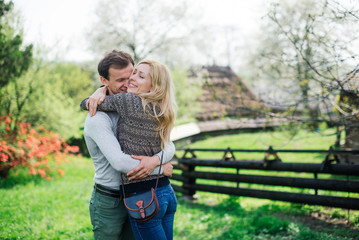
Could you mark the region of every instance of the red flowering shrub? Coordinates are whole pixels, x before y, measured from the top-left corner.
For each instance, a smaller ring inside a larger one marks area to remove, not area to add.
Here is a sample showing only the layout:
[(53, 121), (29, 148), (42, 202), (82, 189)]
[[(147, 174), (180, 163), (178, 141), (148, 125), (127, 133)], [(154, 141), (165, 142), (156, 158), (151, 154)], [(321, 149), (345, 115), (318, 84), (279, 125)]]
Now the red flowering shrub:
[(31, 128), (30, 124), (22, 121), (18, 122), (12, 119), (10, 115), (0, 116), (0, 178), (8, 175), (9, 170), (21, 166), (27, 167), (30, 175), (35, 175), (39, 174), (43, 179), (51, 180), (53, 175), (63, 176), (64, 174), (63, 170), (57, 167), (64, 162), (68, 161), (67, 156), (71, 155), (79, 151), (78, 146), (70, 146), (65, 143), (65, 139), (62, 138), (57, 134), (43, 128), (45, 127)]

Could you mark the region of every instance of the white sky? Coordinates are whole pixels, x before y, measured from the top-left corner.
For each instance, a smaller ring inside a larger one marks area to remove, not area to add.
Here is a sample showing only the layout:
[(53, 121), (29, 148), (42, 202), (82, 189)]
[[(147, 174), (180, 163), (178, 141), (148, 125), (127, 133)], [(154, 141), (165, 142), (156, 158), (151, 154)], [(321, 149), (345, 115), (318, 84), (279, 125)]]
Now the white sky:
[[(47, 47), (53, 56), (58, 54), (60, 58), (71, 61), (76, 61), (91, 60), (91, 54), (87, 49), (87, 43), (85, 37), (85, 32), (91, 24), (93, 14), (98, 0), (13, 0), (16, 9), (20, 11), (24, 21), (24, 37), (25, 43), (32, 43)], [(265, 7), (263, 6), (266, 0), (191, 0), (195, 2), (203, 4), (205, 20), (209, 23), (221, 26), (235, 25), (240, 31), (244, 39), (249, 38), (252, 34), (258, 30), (260, 18), (264, 13)]]

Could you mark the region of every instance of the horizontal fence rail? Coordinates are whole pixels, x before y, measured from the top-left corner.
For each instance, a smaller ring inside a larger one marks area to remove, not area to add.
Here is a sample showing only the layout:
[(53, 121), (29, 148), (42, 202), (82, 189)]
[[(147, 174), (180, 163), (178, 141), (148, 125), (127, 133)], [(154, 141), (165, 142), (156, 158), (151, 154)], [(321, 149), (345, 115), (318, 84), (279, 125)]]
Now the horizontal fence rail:
[(178, 163), (188, 166), (203, 166), (223, 168), (227, 168), (250, 169), (254, 170), (275, 171), (305, 172), (312, 173), (327, 173), (331, 174), (344, 175), (359, 176), (359, 165), (336, 164), (326, 165), (321, 164), (299, 163), (285, 163), (278, 161), (247, 160), (227, 161), (220, 161), (201, 159), (178, 159)]
[[(346, 180), (334, 180), (312, 179), (305, 178), (283, 177), (264, 176), (258, 175), (232, 174), (223, 173), (203, 172), (184, 172), (183, 176), (187, 178), (197, 178), (214, 180), (221, 181), (239, 182), (255, 184), (272, 185), (289, 186), (287, 187), (305, 188), (316, 189), (338, 191), (359, 193), (359, 181), (355, 182), (351, 182)], [(174, 180), (176, 180), (182, 180), (178, 178)]]
[[(349, 151), (328, 149), (330, 150), (273, 150), (271, 147), (267, 150), (225, 149), (183, 149), (184, 153), (182, 157), (177, 159), (177, 164), (173, 167), (182, 171), (182, 174), (173, 174), (172, 179), (177, 181), (182, 182), (182, 186), (173, 184), (174, 189), (184, 195), (192, 197), (196, 191), (202, 191), (266, 199), (285, 201), (296, 203), (334, 207), (349, 209), (359, 210), (359, 198), (357, 198), (359, 191), (359, 164), (347, 164), (339, 163), (336, 155), (343, 154), (359, 154), (359, 150)], [(283, 163), (277, 153), (282, 153), (318, 153), (327, 154), (322, 163)], [(262, 152), (266, 154), (263, 160), (236, 160), (234, 156), (234, 152)], [(196, 152), (224, 152), (222, 160), (200, 159), (196, 158)], [(278, 190), (256, 189), (259, 186), (289, 187), (289, 190)], [(312, 174), (313, 178), (287, 176), (291, 173), (306, 173)], [(205, 184), (199, 184), (196, 179), (213, 180), (217, 181), (217, 185)], [(345, 196), (319, 195), (319, 190), (328, 191), (331, 193), (341, 193)], [(217, 172), (207, 171), (212, 168), (217, 171), (230, 168), (238, 171), (235, 173)], [(237, 183), (236, 187), (222, 186), (221, 181)], [(240, 174), (241, 170), (256, 170), (256, 174)], [(269, 176), (257, 173), (258, 171), (268, 173), (275, 174), (275, 176)], [(252, 185), (245, 188), (240, 186), (241, 182)], [(199, 171), (195, 167), (205, 167), (206, 171)], [(326, 174), (326, 179), (321, 179), (317, 178), (322, 174)], [(304, 193), (312, 189), (313, 194)], [(270, 156), (274, 156), (274, 160), (268, 160)]]
[(277, 153), (324, 153), (345, 154), (350, 154), (357, 155), (359, 154), (359, 150), (334, 150), (332, 147), (328, 150), (315, 150), (311, 149), (303, 150), (291, 150), (281, 149), (275, 150), (271, 147), (267, 148), (269, 149), (234, 149), (229, 148), (225, 149), (215, 149), (217, 148), (212, 149), (198, 148), (193, 148), (177, 149), (178, 151), (193, 152), (224, 152), (228, 151), (233, 152), (256, 152), (261, 153), (272, 152), (270, 151)]

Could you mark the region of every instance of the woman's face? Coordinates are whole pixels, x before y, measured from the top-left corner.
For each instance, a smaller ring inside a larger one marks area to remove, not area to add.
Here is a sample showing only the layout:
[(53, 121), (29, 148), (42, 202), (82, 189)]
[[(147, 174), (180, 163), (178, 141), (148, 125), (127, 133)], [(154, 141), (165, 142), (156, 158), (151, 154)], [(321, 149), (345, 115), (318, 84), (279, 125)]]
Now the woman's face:
[(150, 66), (147, 64), (139, 64), (134, 70), (130, 78), (129, 77), (127, 92), (130, 93), (134, 94), (145, 93), (152, 91), (152, 80), (150, 74)]

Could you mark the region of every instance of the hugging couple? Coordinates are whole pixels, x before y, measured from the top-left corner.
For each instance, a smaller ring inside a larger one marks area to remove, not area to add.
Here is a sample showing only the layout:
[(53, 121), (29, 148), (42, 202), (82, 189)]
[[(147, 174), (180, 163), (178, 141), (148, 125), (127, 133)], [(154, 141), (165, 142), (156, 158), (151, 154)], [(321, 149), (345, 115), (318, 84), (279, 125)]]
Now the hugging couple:
[[(113, 50), (105, 55), (98, 65), (98, 71), (101, 81), (104, 86), (96, 90), (92, 95), (81, 102), (81, 108), (90, 110), (85, 122), (84, 135), (87, 147), (93, 161), (95, 170), (94, 181), (95, 182), (89, 206), (91, 220), (95, 239), (155, 239), (164, 240), (173, 239), (173, 225), (177, 204), (177, 200), (168, 178), (172, 176), (173, 167), (170, 161), (174, 155), (175, 151), (174, 145), (170, 140), (170, 133), (174, 125), (175, 117), (175, 103), (173, 85), (168, 68), (161, 63), (151, 60), (140, 61), (136, 66), (131, 55), (122, 51)], [(159, 210), (156, 216), (149, 220), (141, 222), (135, 220), (129, 216), (123, 201), (123, 195), (139, 194), (146, 191), (155, 188), (158, 200)]]

